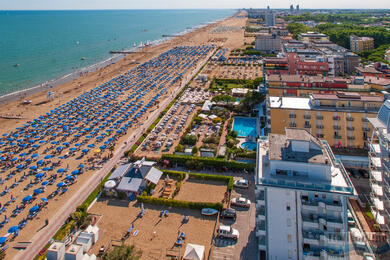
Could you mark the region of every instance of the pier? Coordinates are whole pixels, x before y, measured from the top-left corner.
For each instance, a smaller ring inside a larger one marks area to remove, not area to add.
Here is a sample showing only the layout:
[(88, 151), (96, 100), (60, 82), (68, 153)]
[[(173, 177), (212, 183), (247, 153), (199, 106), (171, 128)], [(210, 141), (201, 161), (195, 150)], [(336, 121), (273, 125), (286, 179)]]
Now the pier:
[(109, 51), (110, 54), (127, 54), (142, 53), (149, 53), (151, 52), (139, 51)]
[(162, 35), (162, 37), (179, 37), (182, 35)]

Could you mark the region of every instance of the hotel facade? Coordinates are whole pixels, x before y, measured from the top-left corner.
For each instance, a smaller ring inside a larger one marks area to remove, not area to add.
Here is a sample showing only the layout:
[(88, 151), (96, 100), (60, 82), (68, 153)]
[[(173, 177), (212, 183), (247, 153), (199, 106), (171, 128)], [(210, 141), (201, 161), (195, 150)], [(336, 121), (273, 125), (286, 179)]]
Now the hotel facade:
[(368, 139), (372, 133), (372, 128), (368, 122), (368, 118), (375, 117), (384, 100), (383, 96), (366, 95), (350, 92), (338, 92), (335, 94), (310, 94), (308, 98), (270, 96), (267, 101), (268, 103), (268, 124), (271, 133), (280, 134), (284, 133), (285, 127), (294, 127), (307, 129), (311, 133), (317, 137), (325, 140), (334, 148), (345, 149), (368, 149)]
[(371, 211), (377, 224), (379, 225), (381, 231), (384, 231), (387, 236), (387, 243), (390, 244), (390, 236), (388, 231), (390, 230), (390, 159), (389, 155), (390, 139), (390, 101), (387, 100), (383, 105), (376, 118), (369, 118), (370, 125), (373, 129), (372, 135), (370, 141), (369, 161), (370, 165), (370, 185), (371, 191), (370, 195), (371, 205)]
[(269, 134), (269, 136), (258, 141), (256, 176), (256, 234), (258, 241), (259, 259), (303, 259), (307, 260), (334, 259), (349, 259), (348, 229), (347, 222), (347, 198), (355, 195), (354, 188), (341, 162), (336, 159), (326, 141), (320, 140), (311, 134), (306, 129), (286, 128), (284, 134)]

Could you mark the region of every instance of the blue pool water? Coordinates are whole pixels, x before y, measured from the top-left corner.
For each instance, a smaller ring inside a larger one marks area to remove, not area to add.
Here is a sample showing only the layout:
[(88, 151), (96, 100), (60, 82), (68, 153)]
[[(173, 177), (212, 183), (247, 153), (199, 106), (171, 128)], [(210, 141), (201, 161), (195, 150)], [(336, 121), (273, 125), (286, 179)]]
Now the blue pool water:
[(257, 121), (256, 118), (242, 117), (236, 117), (234, 118), (233, 131), (237, 131), (239, 137), (246, 137), (248, 136), (257, 137), (257, 129), (256, 125)]
[(248, 150), (255, 150), (257, 146), (256, 142), (245, 142), (241, 144), (241, 147)]

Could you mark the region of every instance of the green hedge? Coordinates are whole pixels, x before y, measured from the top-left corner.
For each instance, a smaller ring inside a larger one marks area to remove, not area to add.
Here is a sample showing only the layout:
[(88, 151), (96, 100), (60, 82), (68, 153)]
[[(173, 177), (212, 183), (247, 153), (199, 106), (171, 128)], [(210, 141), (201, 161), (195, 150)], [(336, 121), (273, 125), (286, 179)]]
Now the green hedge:
[[(210, 180), (221, 181), (226, 182), (228, 186), (228, 190), (231, 191), (233, 188), (234, 178), (230, 176), (220, 175), (210, 174), (194, 173), (190, 172), (188, 176), (192, 179), (205, 180)], [(173, 176), (180, 180), (182, 180), (185, 178), (186, 172), (169, 170), (162, 170), (164, 176), (168, 175), (172, 177)]]
[(213, 208), (219, 210), (223, 209), (223, 204), (221, 203), (216, 203), (198, 202), (194, 202), (182, 201), (171, 199), (167, 199), (148, 196), (142, 196), (142, 195), (137, 197), (138, 202), (154, 204), (158, 205), (162, 205), (170, 207), (177, 207), (194, 209)]
[(163, 154), (161, 158), (162, 162), (164, 160), (168, 160), (171, 164), (173, 163), (177, 163), (183, 165), (185, 165), (187, 161), (191, 160), (196, 161), (203, 164), (203, 166), (216, 168), (218, 169), (241, 170), (253, 171), (255, 168), (255, 164), (251, 164), (234, 161), (229, 161), (222, 159), (217, 158), (197, 157), (180, 155), (170, 154)]

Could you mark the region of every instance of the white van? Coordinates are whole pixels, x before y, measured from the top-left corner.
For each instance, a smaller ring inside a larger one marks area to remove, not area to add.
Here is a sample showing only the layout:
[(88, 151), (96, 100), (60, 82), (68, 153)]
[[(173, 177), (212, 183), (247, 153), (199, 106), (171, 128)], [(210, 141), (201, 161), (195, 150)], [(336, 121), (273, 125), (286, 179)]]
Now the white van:
[(356, 247), (361, 249), (365, 249), (366, 247), (366, 245), (364, 241), (364, 238), (359, 229), (355, 228), (350, 228), (350, 230), (351, 236), (355, 246)]

